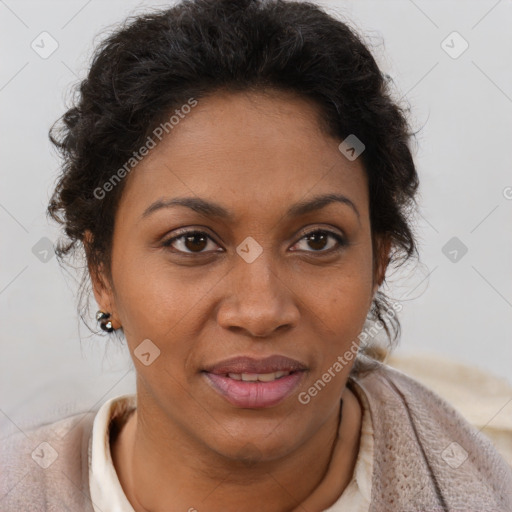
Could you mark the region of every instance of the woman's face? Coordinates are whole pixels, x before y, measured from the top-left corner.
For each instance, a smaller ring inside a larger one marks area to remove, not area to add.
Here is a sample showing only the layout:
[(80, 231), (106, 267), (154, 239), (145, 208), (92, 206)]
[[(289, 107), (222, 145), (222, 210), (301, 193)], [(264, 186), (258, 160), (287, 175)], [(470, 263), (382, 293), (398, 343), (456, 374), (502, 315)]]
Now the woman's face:
[[(241, 458), (250, 451), (263, 461), (287, 455), (306, 441), (336, 412), (353, 360), (332, 371), (333, 365), (357, 340), (381, 276), (373, 275), (367, 180), (360, 159), (349, 161), (337, 148), (341, 141), (328, 137), (319, 129), (317, 106), (293, 95), (223, 94), (203, 98), (130, 173), (116, 214), (112, 260), (112, 287), (102, 289), (95, 280), (95, 294), (100, 307), (112, 313), (114, 327), (122, 326), (137, 372), (138, 412), (145, 425), (164, 439), (182, 437), (229, 458)], [(275, 354), (297, 362), (290, 376), (271, 375), (273, 369), (294, 366), (287, 360), (264, 367), (220, 363), (239, 356), (259, 361)], [(308, 391), (331, 367), (331, 378), (313, 397)], [(239, 381), (240, 374), (256, 371), (265, 382)], [(314, 197), (339, 195), (340, 201), (319, 201), (315, 208)], [(191, 207), (165, 204), (185, 197)], [(183, 237), (183, 231), (201, 233)]]

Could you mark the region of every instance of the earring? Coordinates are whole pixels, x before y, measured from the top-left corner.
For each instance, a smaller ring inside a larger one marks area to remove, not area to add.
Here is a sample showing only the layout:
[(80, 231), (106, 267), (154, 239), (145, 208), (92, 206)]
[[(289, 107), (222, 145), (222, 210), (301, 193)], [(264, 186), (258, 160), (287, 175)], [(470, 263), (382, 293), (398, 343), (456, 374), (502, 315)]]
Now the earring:
[(101, 323), (100, 324), (101, 329), (107, 332), (111, 332), (114, 331), (111, 320), (107, 320), (111, 317), (110, 313), (104, 312), (100, 310), (96, 312), (96, 320)]

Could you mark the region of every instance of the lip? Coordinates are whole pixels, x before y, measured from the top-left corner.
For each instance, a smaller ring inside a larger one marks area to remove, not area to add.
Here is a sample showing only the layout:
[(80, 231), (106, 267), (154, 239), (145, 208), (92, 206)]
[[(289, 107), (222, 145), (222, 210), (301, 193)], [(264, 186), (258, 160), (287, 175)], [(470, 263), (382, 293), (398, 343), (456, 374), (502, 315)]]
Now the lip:
[(294, 359), (282, 355), (276, 354), (262, 359), (258, 359), (247, 356), (242, 356), (234, 357), (204, 368), (205, 371), (211, 374), (227, 376), (228, 373), (234, 373), (238, 374), (245, 373), (271, 373), (279, 371), (288, 371), (293, 372), (307, 369), (306, 365)]
[(287, 376), (268, 382), (257, 382), (238, 381), (227, 376), (204, 372), (207, 381), (212, 387), (216, 391), (230, 403), (241, 408), (268, 408), (276, 405), (292, 394), (294, 390), (299, 384), (302, 379), (305, 372), (301, 371), (295, 371)]
[[(231, 404), (241, 408), (268, 408), (276, 405), (292, 394), (300, 383), (307, 369), (306, 365), (294, 359), (281, 355), (273, 355), (262, 359), (257, 359), (246, 356), (235, 357), (215, 364), (205, 368), (202, 372), (208, 384), (218, 393)], [(285, 370), (291, 374), (268, 382), (241, 381), (230, 378), (227, 374), (232, 373), (238, 374), (247, 373), (257, 374), (272, 373)]]

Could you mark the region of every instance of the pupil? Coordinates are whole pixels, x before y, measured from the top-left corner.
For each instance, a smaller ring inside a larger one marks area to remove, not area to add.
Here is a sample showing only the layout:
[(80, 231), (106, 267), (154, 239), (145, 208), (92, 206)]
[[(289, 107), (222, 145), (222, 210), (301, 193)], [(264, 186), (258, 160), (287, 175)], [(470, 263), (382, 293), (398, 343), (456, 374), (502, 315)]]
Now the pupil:
[[(315, 233), (308, 236), (308, 242), (312, 248), (318, 250), (323, 249), (325, 246), (326, 239), (327, 237), (325, 233), (319, 232), (320, 233)], [(318, 242), (320, 239), (320, 247), (315, 247), (314, 244)], [(313, 245), (311, 245), (312, 241)]]
[[(196, 249), (200, 252), (202, 250), (206, 247), (207, 241), (205, 236), (200, 234), (194, 234), (186, 236), (185, 246), (190, 250), (193, 251)], [(196, 240), (200, 239), (199, 248), (198, 245), (193, 243), (190, 245), (191, 240), (192, 241), (198, 241)]]

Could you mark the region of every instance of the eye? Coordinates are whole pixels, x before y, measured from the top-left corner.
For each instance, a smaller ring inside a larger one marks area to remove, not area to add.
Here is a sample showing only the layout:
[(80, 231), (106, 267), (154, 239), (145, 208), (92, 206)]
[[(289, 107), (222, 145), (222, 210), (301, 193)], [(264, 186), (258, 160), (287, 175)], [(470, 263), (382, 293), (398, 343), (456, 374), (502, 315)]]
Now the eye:
[(212, 238), (207, 233), (200, 231), (191, 230), (185, 231), (177, 235), (162, 243), (162, 246), (167, 247), (172, 247), (175, 242), (178, 242), (179, 248), (174, 252), (180, 252), (186, 254), (202, 254), (209, 251), (203, 251), (204, 248), (208, 246), (208, 241), (212, 241), (214, 243)]
[[(207, 252), (216, 252), (203, 250), (208, 247), (208, 242), (211, 241), (216, 245), (212, 238), (206, 232), (194, 230), (188, 231), (184, 231), (163, 242), (161, 246), (168, 247), (172, 247), (174, 252), (186, 254), (203, 254)], [(318, 229), (305, 234), (299, 241), (305, 240), (309, 247), (313, 247), (313, 251), (305, 251), (308, 252), (320, 252), (325, 253), (339, 249), (346, 245), (345, 239), (337, 233), (326, 230), (318, 230)], [(337, 241), (338, 248), (336, 248), (336, 243), (332, 244), (327, 250), (324, 250), (329, 239)], [(177, 242), (178, 248), (173, 245)]]
[[(313, 251), (305, 251), (308, 252), (318, 252), (327, 253), (332, 251), (330, 250), (338, 250), (345, 246), (346, 242), (344, 238), (337, 233), (326, 230), (320, 230), (316, 229), (318, 230), (311, 231), (302, 237), (301, 240), (305, 240), (309, 247), (313, 247)], [(328, 243), (329, 238), (334, 239), (337, 243), (338, 247), (336, 247), (336, 243), (332, 244), (327, 250), (323, 250)]]

